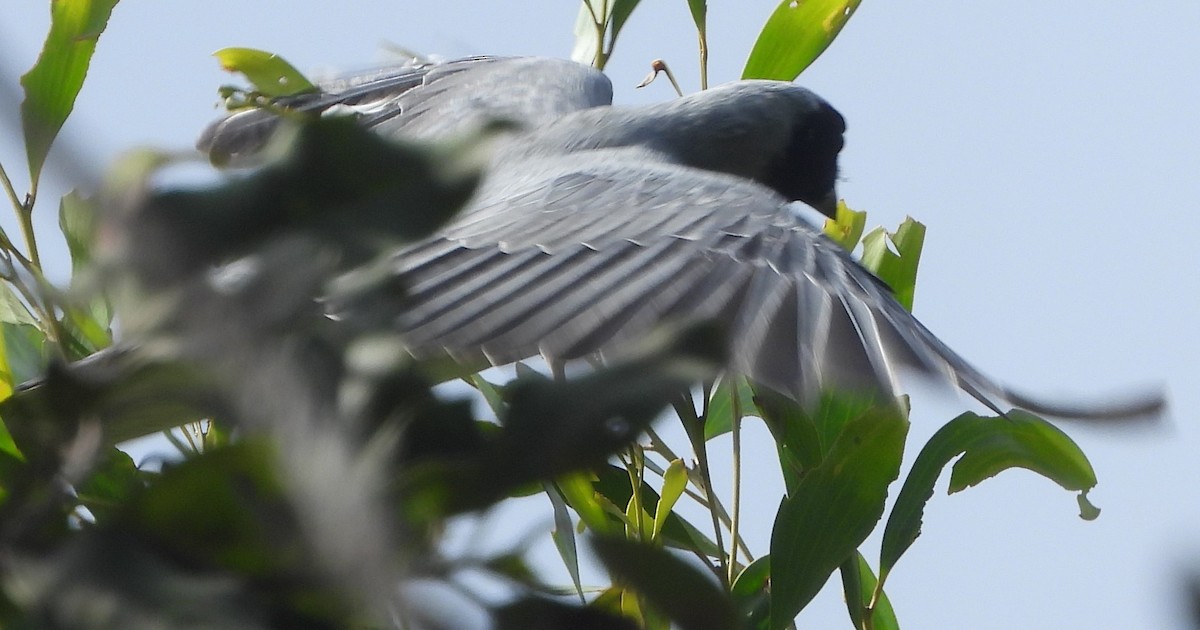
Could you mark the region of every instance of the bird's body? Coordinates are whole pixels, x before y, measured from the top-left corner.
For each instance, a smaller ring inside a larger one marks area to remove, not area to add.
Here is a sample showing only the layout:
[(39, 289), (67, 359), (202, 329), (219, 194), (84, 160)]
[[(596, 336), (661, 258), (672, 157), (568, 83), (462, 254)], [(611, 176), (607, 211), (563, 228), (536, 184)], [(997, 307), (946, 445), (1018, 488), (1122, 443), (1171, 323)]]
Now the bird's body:
[[(905, 366), (949, 380), (991, 408), (1006, 404), (1057, 416), (1118, 415), (1150, 410), (1145, 404), (1098, 411), (1039, 404), (998, 385), (953, 353), (895, 301), (885, 286), (789, 207), (798, 200), (831, 214), (845, 121), (828, 103), (803, 88), (786, 83), (762, 81), (737, 82), (653, 106), (615, 107), (608, 78), (589, 68), (561, 60), (474, 58), (441, 64), (407, 66), (325, 84), (322, 93), (297, 98), (286, 105), (318, 111), (347, 107), (382, 135), (400, 140), (442, 140), (466, 132), (491, 117), (515, 121), (519, 128), (502, 142), (472, 203), (437, 234), (395, 254), (395, 268), (409, 289), (410, 307), (397, 321), (415, 355), (445, 352), (463, 359), (485, 358), (498, 365), (538, 354), (561, 361), (608, 349), (642, 336), (661, 323), (716, 319), (729, 331), (732, 368), (803, 403), (812, 403), (826, 387), (895, 395), (897, 367)], [(257, 149), (276, 123), (271, 113), (255, 109), (214, 123), (200, 140), (201, 149), (233, 159)]]

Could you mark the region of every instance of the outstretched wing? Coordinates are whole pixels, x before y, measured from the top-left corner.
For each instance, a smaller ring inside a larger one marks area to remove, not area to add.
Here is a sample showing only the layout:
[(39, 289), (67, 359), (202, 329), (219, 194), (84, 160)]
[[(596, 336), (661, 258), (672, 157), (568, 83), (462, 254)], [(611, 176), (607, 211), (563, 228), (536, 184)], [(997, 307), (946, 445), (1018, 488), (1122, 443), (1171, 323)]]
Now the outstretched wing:
[(716, 319), (729, 332), (732, 368), (802, 402), (812, 402), (824, 387), (894, 395), (899, 367), (908, 367), (953, 382), (996, 412), (1002, 403), (1056, 416), (1096, 415), (1090, 411), (1042, 404), (1012, 392), (982, 374), (943, 344), (894, 300), (887, 288), (839, 247), (792, 213), (786, 200), (765, 187), (740, 178), (660, 162), (630, 148), (502, 167), (493, 176), (503, 179), (505, 168), (520, 168), (523, 183), (483, 197), (443, 233), (397, 255), (396, 265), (410, 291), (411, 307), (399, 320), (416, 355), (446, 351), (457, 358), (502, 364), (541, 353), (552, 359), (570, 359), (610, 348), (640, 337), (661, 323)]
[[(505, 119), (534, 129), (570, 112), (612, 104), (612, 83), (600, 72), (570, 61), (545, 58), (474, 57), (444, 62), (419, 62), (356, 74), (320, 83), (320, 92), (279, 99), (277, 105), (294, 111), (317, 113), (337, 111), (357, 114), (364, 125), (374, 127), (382, 135), (412, 138), (441, 138), (490, 119)], [(238, 112), (212, 123), (202, 132), (196, 147), (212, 156), (234, 161), (259, 151), (280, 123), (280, 118), (271, 110), (254, 109)]]

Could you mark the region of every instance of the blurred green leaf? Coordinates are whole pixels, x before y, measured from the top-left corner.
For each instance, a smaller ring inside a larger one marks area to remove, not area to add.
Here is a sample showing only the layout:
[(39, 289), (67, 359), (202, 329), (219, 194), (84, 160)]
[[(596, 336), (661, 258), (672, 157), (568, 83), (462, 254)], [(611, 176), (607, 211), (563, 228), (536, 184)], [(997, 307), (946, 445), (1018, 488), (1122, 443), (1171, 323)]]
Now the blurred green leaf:
[(746, 377), (725, 372), (720, 379), (712, 392), (705, 421), (704, 432), (704, 440), (710, 440), (731, 431), (733, 419), (733, 406), (732, 389), (734, 383), (737, 387), (739, 408), (743, 417), (762, 415), (754, 403), (754, 393)]
[(37, 326), (38, 321), (30, 312), (28, 307), (18, 297), (11, 285), (5, 282), (0, 282), (0, 322)]
[(100, 459), (95, 464), (91, 473), (80, 483), (75, 486), (77, 500), (92, 513), (98, 523), (104, 523), (114, 514), (118, 512), (131, 497), (134, 492), (142, 487), (141, 481), (144, 475), (128, 454), (113, 446), (104, 451)]
[(588, 472), (574, 472), (560, 477), (555, 483), (567, 502), (576, 512), (580, 517), (584, 524), (594, 532), (599, 534), (612, 533), (618, 530), (612, 524), (604, 508), (597, 499), (597, 490), (593, 487), (592, 474)]
[(590, 540), (597, 554), (615, 580), (629, 586), (683, 630), (732, 630), (738, 627), (736, 610), (730, 598), (711, 577), (659, 547), (612, 537), (595, 537)]
[[(661, 530), (661, 544), (680, 549), (693, 550), (710, 557), (715, 557), (721, 552), (707, 535), (673, 512), (665, 512), (666, 520)], [(607, 465), (596, 470), (595, 491), (613, 506), (625, 506), (631, 501), (632, 491), (627, 472), (623, 468)], [(657, 492), (647, 484), (642, 483), (639, 490), (641, 503), (648, 512), (658, 514), (658, 503), (660, 498)], [(607, 532), (619, 532), (623, 526), (611, 515)], [(603, 529), (593, 528), (596, 533), (603, 533)]]
[[(17, 460), (24, 460), (23, 455), (17, 447), (2, 418), (0, 418), (0, 454), (6, 454)], [(6, 484), (4, 479), (0, 479), (0, 491)], [(3, 497), (0, 497), (1, 502)]]
[(676, 459), (670, 463), (665, 473), (660, 500), (655, 508), (653, 528), (651, 539), (657, 540), (674, 506), (685, 490), (688, 482), (688, 475), (686, 467), (682, 460)]
[[(841, 568), (844, 595), (850, 617), (854, 628), (869, 627), (863, 622), (877, 586), (878, 581), (866, 560), (861, 553), (856, 552), (853, 557), (847, 560)], [(881, 592), (879, 598), (870, 614), (870, 627), (874, 630), (899, 630), (899, 624), (886, 593)]]
[(805, 474), (795, 489), (782, 503), (774, 523), (771, 542), (772, 578), (771, 627), (781, 628), (790, 622), (821, 588), (834, 570), (852, 555), (874, 528), (883, 512), (888, 486), (898, 475), (908, 424), (899, 408), (877, 406), (869, 409), (845, 424), (822, 463)]
[(564, 498), (554, 485), (546, 482), (545, 492), (552, 505), (555, 525), (551, 535), (559, 555), (568, 571), (575, 589), (582, 603), (584, 599), (579, 569), (579, 562), (575, 530), (567, 509), (567, 505)]
[[(873, 230), (863, 238), (864, 249), (861, 263), (868, 269), (889, 285), (897, 299), (907, 310), (912, 311), (915, 289), (916, 279), (925, 233), (925, 226), (909, 217), (900, 226), (895, 233), (889, 233), (881, 228)], [(895, 246), (896, 252), (891, 251), (889, 243)]]
[(39, 376), (45, 368), (47, 359), (46, 336), (40, 328), (26, 324), (19, 324), (3, 321), (0, 325), (0, 347), (3, 351), (0, 357), (0, 379), (9, 384), (9, 394), (14, 387)]
[(638, 624), (633, 620), (596, 607), (581, 608), (538, 597), (526, 597), (507, 604), (494, 611), (494, 629), (499, 630), (548, 630), (569, 629), (592, 630), (638, 630)]
[(1007, 418), (982, 417), (972, 413), (962, 414), (943, 426), (922, 449), (902, 487), (885, 527), (881, 549), (880, 572), (884, 578), (920, 533), (924, 507), (933, 494), (933, 487), (942, 469), (955, 457), (962, 456), (952, 469), (950, 492), (956, 492), (1013, 467), (1027, 468), (1058, 483), (1068, 490), (1084, 491), (1096, 485), (1095, 474), (1085, 455), (1067, 435), (1049, 423), (1025, 412), (1012, 411)]
[(838, 200), (835, 218), (825, 220), (823, 231), (825, 235), (848, 251), (853, 251), (860, 241), (865, 227), (866, 217), (866, 212), (855, 211), (847, 206), (844, 200)]
[(258, 92), (271, 97), (281, 97), (319, 91), (317, 87), (287, 61), (274, 53), (250, 48), (231, 47), (219, 50), (213, 53), (224, 70), (241, 74), (247, 78)]
[(737, 607), (742, 623), (741, 627), (747, 630), (765, 630), (769, 627), (770, 617), (770, 554), (760, 557), (743, 569), (736, 578), (731, 588), (731, 595)]
[(820, 55), (836, 37), (857, 8), (862, 0), (782, 0), (761, 31), (742, 73), (742, 79), (769, 79), (785, 81), (792, 81)]
[[(150, 287), (177, 281), (209, 269), (211, 265), (260, 249), (280, 237), (300, 233), (338, 246), (344, 265), (359, 265), (385, 251), (426, 235), (445, 223), (473, 194), (484, 167), (482, 140), (501, 131), (495, 127), (456, 144), (421, 145), (394, 142), (374, 134), (347, 117), (327, 116), (285, 129), (279, 137), (280, 152), (272, 162), (244, 177), (231, 178), (211, 188), (156, 191), (127, 214), (126, 249), (113, 252)], [(370, 266), (356, 280), (337, 285), (327, 299), (334, 305), (352, 304), (364, 296), (393, 295), (395, 275)], [(123, 179), (150, 176), (161, 163), (140, 154), (119, 165), (112, 180), (120, 188)], [(135, 181), (130, 188), (146, 185)], [(368, 307), (356, 311), (371, 314)]]
[(77, 191), (72, 191), (61, 198), (59, 213), (59, 225), (66, 242), (71, 259), (73, 274), (77, 274), (92, 261), (91, 249), (96, 226), (96, 207), (91, 201), (85, 198)]
[(22, 123), (31, 178), (34, 183), (38, 180), (48, 152), (62, 126), (71, 112), (86, 75), (98, 39), (105, 27), (117, 0), (54, 0), (51, 4), (51, 26), (39, 57), (32, 69), (20, 79), (26, 96), (21, 105)]

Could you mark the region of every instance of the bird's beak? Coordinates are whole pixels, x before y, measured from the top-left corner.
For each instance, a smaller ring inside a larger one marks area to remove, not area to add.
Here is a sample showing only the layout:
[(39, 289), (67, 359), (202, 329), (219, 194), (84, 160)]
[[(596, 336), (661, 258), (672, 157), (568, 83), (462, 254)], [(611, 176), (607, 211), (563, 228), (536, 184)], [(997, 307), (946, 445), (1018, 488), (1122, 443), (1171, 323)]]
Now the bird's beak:
[(826, 196), (814, 201), (810, 204), (814, 208), (829, 218), (836, 218), (836, 214), (838, 201), (836, 190), (831, 189)]

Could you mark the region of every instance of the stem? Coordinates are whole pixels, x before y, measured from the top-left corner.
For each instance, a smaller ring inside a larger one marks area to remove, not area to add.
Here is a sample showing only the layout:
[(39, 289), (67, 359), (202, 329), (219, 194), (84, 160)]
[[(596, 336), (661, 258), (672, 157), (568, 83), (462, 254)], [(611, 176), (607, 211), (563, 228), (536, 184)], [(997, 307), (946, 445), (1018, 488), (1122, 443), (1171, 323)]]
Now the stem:
[(732, 498), (732, 509), (730, 529), (731, 537), (735, 542), (731, 549), (729, 581), (732, 585), (735, 576), (732, 572), (736, 571), (738, 546), (736, 543), (739, 539), (741, 479), (741, 459), (740, 455), (741, 447), (740, 435), (741, 413), (740, 403), (738, 395), (737, 376), (732, 383), (731, 394), (732, 410), (733, 414), (732, 423), (732, 475), (733, 479)]
[(22, 205), (2, 164), (0, 164), (0, 180), (14, 208), (20, 208)]
[(704, 28), (698, 31), (698, 39), (700, 62), (700, 76), (701, 90), (708, 90), (708, 50), (706, 32)]
[(588, 2), (589, 11), (591, 11), (596, 32), (596, 36), (597, 46), (594, 67), (598, 70), (603, 71), (612, 50), (605, 51), (605, 35), (607, 31), (609, 16), (608, 0), (603, 0), (600, 6), (601, 11), (598, 16), (590, 2)]
[(31, 183), (31, 190), (27, 195), (24, 203), (18, 206), (18, 217), (21, 229), (27, 248), (32, 269), (40, 275), (42, 270), (41, 264), (32, 222), (32, 214), (37, 195), (37, 180)]
[(716, 545), (719, 551), (718, 560), (721, 569), (719, 575), (724, 587), (728, 590), (730, 584), (728, 580), (729, 566), (724, 544), (720, 519), (713, 505), (716, 501), (716, 496), (714, 492), (703, 433), (703, 424), (690, 400), (682, 398), (673, 404), (683, 424), (697, 458), (697, 462), (704, 487), (704, 491), (710, 502), (709, 510), (712, 521)]

